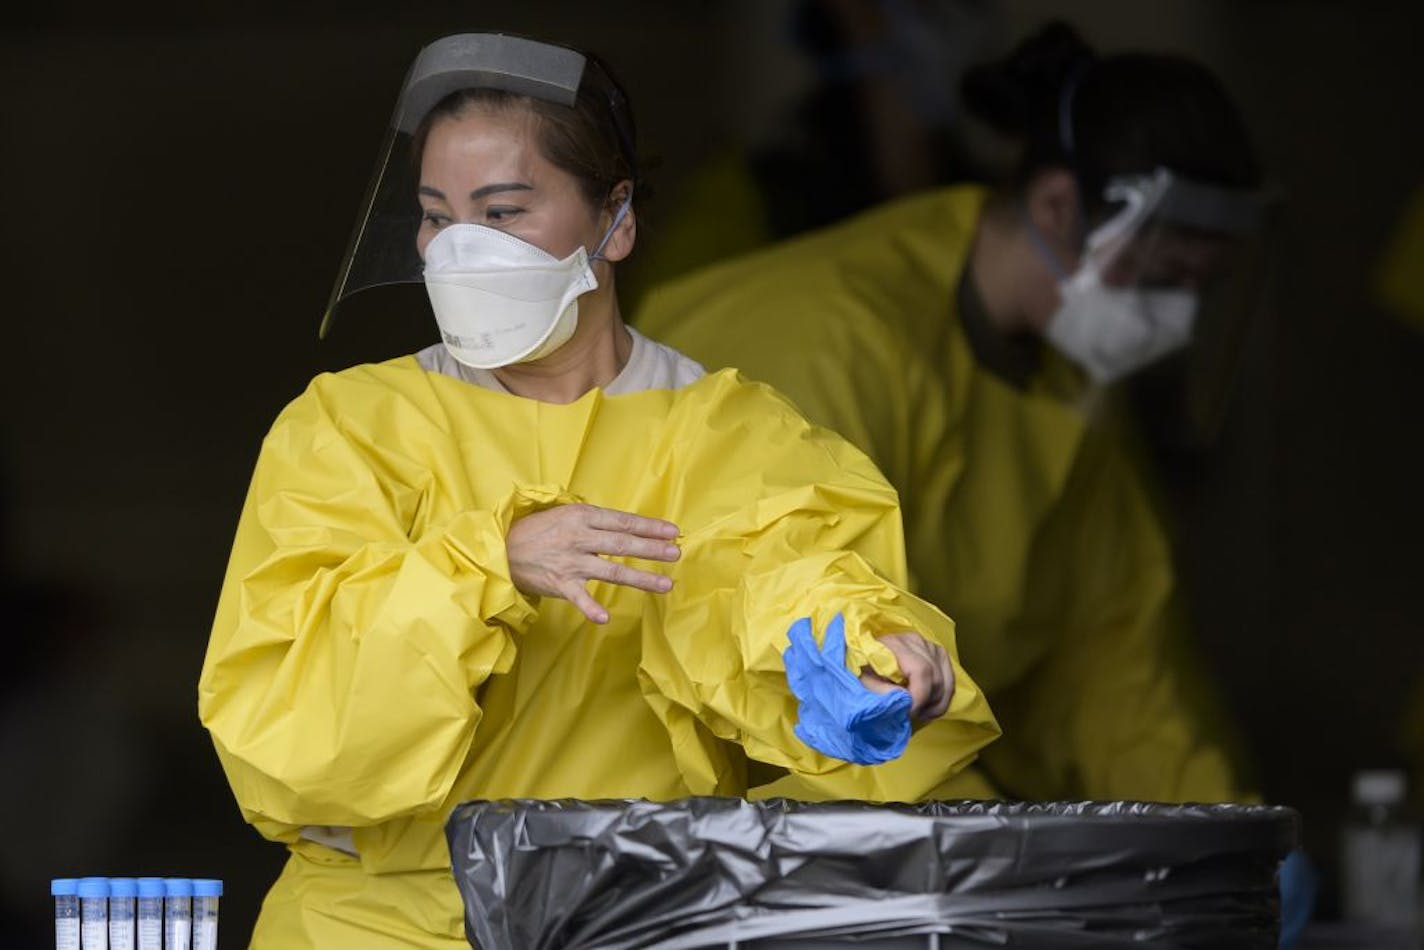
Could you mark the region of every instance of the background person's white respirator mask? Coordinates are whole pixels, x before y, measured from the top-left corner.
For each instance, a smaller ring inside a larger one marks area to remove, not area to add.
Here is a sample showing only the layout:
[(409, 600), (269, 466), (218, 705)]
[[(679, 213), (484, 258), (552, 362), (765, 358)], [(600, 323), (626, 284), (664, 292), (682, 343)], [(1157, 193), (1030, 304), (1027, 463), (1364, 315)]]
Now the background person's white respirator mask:
[(1111, 183), (1105, 194), (1106, 201), (1126, 203), (1124, 208), (1088, 235), (1078, 269), (1066, 276), (1034, 227), (1029, 232), (1049, 265), (1059, 274), (1060, 303), (1044, 331), (1048, 341), (1065, 356), (1080, 366), (1096, 384), (1108, 384), (1187, 346), (1191, 339), (1198, 306), (1197, 294), (1187, 289), (1107, 285), (1102, 276), (1129, 242), (1142, 240), (1141, 229), (1158, 204), (1161, 193), (1172, 186), (1171, 174), (1162, 169), (1147, 179)]
[(1056, 349), (1083, 368), (1097, 384), (1108, 384), (1189, 345), (1198, 306), (1198, 298), (1192, 290), (1120, 288), (1105, 285), (1096, 267), (1087, 259), (1076, 272), (1059, 284), (1061, 303), (1050, 320), (1044, 335)]
[(511, 234), (479, 224), (453, 224), (442, 229), (425, 248), (424, 281), (444, 345), (456, 360), (473, 368), (490, 369), (536, 360), (555, 352), (575, 334), (578, 318), (578, 297), (599, 287), (592, 265), (630, 208), (631, 197), (625, 200), (592, 256), (581, 246), (562, 260)]

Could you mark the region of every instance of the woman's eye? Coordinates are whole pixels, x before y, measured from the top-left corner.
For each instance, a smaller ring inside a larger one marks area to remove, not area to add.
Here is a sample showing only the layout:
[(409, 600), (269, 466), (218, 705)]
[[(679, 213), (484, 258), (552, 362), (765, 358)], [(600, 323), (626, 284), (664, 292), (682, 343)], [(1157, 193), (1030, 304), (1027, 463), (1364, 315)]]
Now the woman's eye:
[(422, 216), (423, 223), (438, 229), (442, 228), (450, 223), (450, 218), (446, 215), (438, 212), (430, 211), (426, 211)]
[(508, 221), (523, 210), (515, 207), (497, 206), (499, 207), (491, 207), (486, 210), (486, 219), (493, 222), (499, 222)]

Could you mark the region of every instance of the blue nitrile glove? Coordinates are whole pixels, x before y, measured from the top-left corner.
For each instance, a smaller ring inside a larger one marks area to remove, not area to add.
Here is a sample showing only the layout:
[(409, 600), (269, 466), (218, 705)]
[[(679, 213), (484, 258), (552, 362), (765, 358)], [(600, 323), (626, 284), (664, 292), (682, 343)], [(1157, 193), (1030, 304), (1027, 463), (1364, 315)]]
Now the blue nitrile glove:
[(789, 685), (799, 701), (795, 734), (808, 746), (828, 756), (863, 765), (875, 765), (901, 756), (911, 735), (910, 710), (913, 702), (908, 691), (899, 687), (880, 694), (866, 688), (846, 666), (844, 619), (839, 612), (826, 628), (822, 647), (816, 645), (810, 618), (800, 618), (789, 629), (790, 646), (782, 653)]
[(1281, 923), (1279, 941), (1279, 950), (1292, 950), (1312, 916), (1318, 887), (1318, 876), (1311, 862), (1302, 850), (1298, 849), (1289, 853), (1278, 868)]

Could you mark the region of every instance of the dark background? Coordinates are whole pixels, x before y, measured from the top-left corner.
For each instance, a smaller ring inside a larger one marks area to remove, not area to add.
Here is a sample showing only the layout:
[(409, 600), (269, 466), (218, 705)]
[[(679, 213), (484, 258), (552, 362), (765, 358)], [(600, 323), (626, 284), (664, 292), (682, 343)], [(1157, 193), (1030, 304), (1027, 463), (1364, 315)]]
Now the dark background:
[[(0, 813), (7, 829), (0, 866), (0, 933), (6, 946), (49, 940), (47, 877), (152, 873), (226, 878), (223, 945), (240, 946), (284, 854), (242, 824), (195, 711), (196, 679), (228, 549), (258, 441), (276, 413), (316, 372), (409, 351), (434, 339), (428, 314), (356, 306), (326, 344), (315, 332), (397, 89), (414, 51), (437, 35), (463, 29), (508, 29), (597, 49), (622, 75), (640, 119), (645, 149), (663, 159), (642, 235), (650, 243), (689, 171), (718, 148), (764, 135), (807, 77), (784, 37), (785, 0), (687, 3), (161, 4), (111, 6), (70, 0), (14, 13), (0, 40), (0, 252), (5, 335), (0, 470), (4, 660), (0, 660)], [(1178, 520), (1183, 575), (1202, 645), (1270, 801), (1301, 807), (1311, 851), (1327, 875), (1321, 915), (1334, 913), (1336, 838), (1352, 770), (1401, 763), (1400, 722), (1421, 668), (1420, 542), (1424, 535), (1424, 457), (1417, 420), (1424, 405), (1424, 332), (1375, 304), (1371, 280), (1408, 195), (1424, 183), (1423, 62), (1415, 4), (1328, 0), (1007, 0), (991, 4), (986, 56), (1051, 15), (1067, 16), (1102, 50), (1149, 46), (1192, 53), (1216, 69), (1240, 101), (1270, 172), (1289, 198), (1276, 303), (1250, 338), (1241, 379), (1219, 449), (1190, 473), (1166, 473)]]

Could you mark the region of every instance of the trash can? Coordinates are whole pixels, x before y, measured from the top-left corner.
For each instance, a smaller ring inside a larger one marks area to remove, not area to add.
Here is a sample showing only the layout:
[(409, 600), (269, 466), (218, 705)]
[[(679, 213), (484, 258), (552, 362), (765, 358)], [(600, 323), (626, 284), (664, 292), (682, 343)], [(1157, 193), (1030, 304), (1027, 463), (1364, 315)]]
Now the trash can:
[(1064, 802), (1060, 803), (948, 802), (896, 805), (693, 798), (673, 802), (516, 800), (466, 803), (455, 809), (446, 827), (456, 881), (465, 903), (467, 936), (483, 950), (566, 948), (756, 948), (760, 950), (828, 948), (1155, 947), (1274, 950), (1279, 922), (1275, 869), (1297, 842), (1299, 816), (1290, 809), (1266, 806)]

